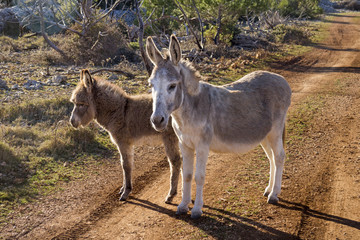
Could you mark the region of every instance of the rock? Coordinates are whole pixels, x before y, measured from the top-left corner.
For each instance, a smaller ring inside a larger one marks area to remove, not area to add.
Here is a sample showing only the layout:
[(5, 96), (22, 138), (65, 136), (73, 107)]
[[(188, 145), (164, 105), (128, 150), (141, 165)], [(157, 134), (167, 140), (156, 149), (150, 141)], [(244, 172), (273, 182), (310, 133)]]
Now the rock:
[(34, 85), (38, 83), (38, 81), (32, 80), (28, 80), (25, 84), (24, 82), (24, 86), (29, 86)]
[(52, 77), (51, 82), (52, 83), (55, 85), (66, 84), (67, 77), (62, 75), (56, 75)]
[(10, 89), (13, 90), (18, 90), (19, 89), (19, 85), (17, 84), (13, 84), (15, 85), (12, 85)]
[(17, 37), (20, 35), (20, 22), (13, 11), (12, 12), (12, 8), (3, 8), (5, 9), (0, 9), (0, 33), (8, 36)]
[[(15, 15), (17, 21), (21, 26), (25, 27), (31, 31), (32, 32), (40, 32), (40, 24), (39, 17), (34, 14), (33, 11), (32, 7), (23, 7), (20, 3), (16, 6), (14, 6), (10, 8), (5, 9)], [(43, 10), (44, 18), (46, 19), (45, 24), (45, 30), (49, 35), (60, 32), (62, 30), (61, 28), (56, 26), (50, 27), (52, 24), (47, 21), (53, 22), (57, 18), (53, 15), (55, 14), (53, 10), (48, 7), (44, 6)]]
[(109, 81), (118, 80), (119, 78), (116, 74), (112, 74), (108, 79)]
[(7, 84), (7, 82), (3, 80), (0, 79), (0, 89), (6, 89), (7, 90), (8, 89)]
[(29, 80), (24, 84), (24, 88), (28, 90), (38, 90), (43, 88), (41, 84), (42, 83), (34, 80)]
[(320, 0), (319, 5), (324, 11), (326, 13), (333, 13), (338, 11), (334, 8), (336, 5), (336, 3), (331, 2), (333, 1), (327, 0)]

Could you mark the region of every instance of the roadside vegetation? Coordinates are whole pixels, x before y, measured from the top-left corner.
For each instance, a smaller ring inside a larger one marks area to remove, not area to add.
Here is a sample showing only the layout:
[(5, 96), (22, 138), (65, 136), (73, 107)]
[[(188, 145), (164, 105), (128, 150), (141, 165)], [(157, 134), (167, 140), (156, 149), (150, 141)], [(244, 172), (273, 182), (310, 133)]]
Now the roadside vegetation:
[[(130, 2), (124, 1), (112, 1), (120, 4), (113, 9), (131, 8), (138, 14), (131, 26), (123, 19), (112, 19), (104, 18), (92, 23), (99, 18), (100, 10), (113, 7), (104, 5), (99, 1), (95, 1), (97, 8), (90, 7), (92, 17), (85, 16), (76, 23), (68, 20), (66, 27), (57, 33), (49, 36), (50, 40), (62, 53), (55, 49), (45, 38), (49, 33), (41, 32), (34, 34), (30, 31), (16, 38), (0, 35), (0, 79), (8, 84), (0, 88), (0, 224), (5, 222), (9, 213), (19, 205), (35, 201), (41, 196), (60, 191), (66, 183), (87, 176), (87, 170), (118, 153), (112, 144), (107, 133), (94, 123), (85, 128), (74, 129), (67, 123), (73, 106), (68, 100), (72, 90), (77, 83), (79, 70), (86, 67), (95, 70), (105, 67), (123, 71), (135, 75), (134, 79), (102, 71), (101, 76), (112, 81), (122, 87), (127, 93), (145, 93), (149, 91), (146, 83), (148, 74), (146, 60), (142, 54), (144, 41), (140, 36), (156, 35), (157, 44), (166, 47), (169, 34), (176, 32), (181, 41), (187, 58), (192, 61), (208, 82), (215, 84), (223, 84), (231, 82), (251, 71), (258, 69), (265, 69), (269, 64), (291, 58), (310, 49), (310, 45), (317, 42), (325, 26), (304, 20), (319, 17), (322, 12), (317, 0), (297, 1), (293, 0), (269, 1), (196, 1), (174, 1), (169, 4), (163, 0), (145, 1), (142, 7), (137, 0)], [(290, 122), (290, 130), (300, 137), (304, 127), (297, 119), (304, 116), (293, 116)], [(66, 76), (66, 85), (53, 85), (44, 83), (58, 74)], [(42, 86), (39, 90), (28, 90), (23, 87), (30, 79), (40, 82)], [(258, 206), (255, 202), (252, 212), (240, 213), (245, 216), (256, 213)], [(235, 203), (239, 196), (233, 194), (226, 201)], [(225, 210), (238, 214), (238, 205)], [(28, 7), (32, 7), (37, 1), (27, 1)], [(233, 193), (234, 187), (230, 185), (226, 192)], [(41, 20), (41, 16), (34, 10), (33, 14)], [(187, 34), (188, 28), (193, 28), (192, 33)], [(43, 1), (49, 4), (57, 1)], [(91, 25), (85, 25), (86, 21), (90, 21)], [(133, 28), (137, 33), (132, 36)], [(73, 31), (84, 32), (80, 35)]]

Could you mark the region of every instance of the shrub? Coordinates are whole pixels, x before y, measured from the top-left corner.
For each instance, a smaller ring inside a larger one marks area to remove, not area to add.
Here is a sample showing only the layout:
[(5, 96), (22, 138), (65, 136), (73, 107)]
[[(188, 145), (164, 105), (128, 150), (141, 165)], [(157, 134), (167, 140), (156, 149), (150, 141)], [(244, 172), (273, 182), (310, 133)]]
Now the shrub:
[[(57, 43), (60, 49), (64, 51), (75, 64), (81, 64), (92, 63), (95, 65), (105, 65), (109, 63), (116, 63), (120, 61), (120, 56), (123, 55), (131, 61), (137, 60), (133, 50), (129, 47), (125, 37), (118, 27), (114, 25), (110, 25), (105, 22), (100, 22), (86, 30), (84, 37), (74, 33), (67, 33), (64, 35), (59, 35), (54, 39)], [(80, 26), (75, 24), (73, 28), (81, 33), (82, 30)], [(64, 62), (65, 59), (50, 59), (50, 62), (60, 61)]]
[(309, 40), (310, 35), (307, 31), (295, 26), (286, 25), (282, 24), (278, 24), (273, 30), (272, 35), (274, 38), (273, 40), (277, 41), (275, 42), (288, 43), (301, 44), (305, 44), (310, 42), (310, 38)]
[(281, 0), (277, 6), (276, 6), (279, 10), (283, 16), (300, 17), (314, 18), (323, 12), (322, 8), (319, 5), (319, 0), (305, 0), (301, 1), (295, 0)]

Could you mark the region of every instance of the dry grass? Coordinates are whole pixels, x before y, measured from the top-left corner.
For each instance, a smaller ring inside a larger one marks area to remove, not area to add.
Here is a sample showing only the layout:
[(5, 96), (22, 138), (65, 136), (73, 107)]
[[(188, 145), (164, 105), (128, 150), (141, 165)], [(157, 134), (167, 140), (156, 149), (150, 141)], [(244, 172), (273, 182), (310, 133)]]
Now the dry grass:
[[(0, 213), (0, 222), (3, 222), (7, 215), (16, 205), (32, 201), (40, 195), (46, 194), (56, 189), (63, 183), (80, 177), (86, 173), (86, 164), (92, 165), (107, 156), (111, 156), (116, 150), (111, 144), (108, 135), (95, 125), (85, 128), (75, 129), (69, 126), (68, 120), (72, 107), (66, 97), (44, 100), (36, 100), (32, 102), (24, 102), (18, 105), (10, 105), (2, 106), (0, 113), (0, 166), (0, 202), (2, 207)], [(72, 167), (66, 167), (66, 163), (70, 163)]]

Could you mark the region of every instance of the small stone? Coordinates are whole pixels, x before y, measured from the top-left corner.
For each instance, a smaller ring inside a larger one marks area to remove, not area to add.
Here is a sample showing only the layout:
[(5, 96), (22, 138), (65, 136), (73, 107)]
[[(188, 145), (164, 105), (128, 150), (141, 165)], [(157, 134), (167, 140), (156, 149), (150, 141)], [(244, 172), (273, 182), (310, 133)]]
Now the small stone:
[(116, 74), (112, 74), (108, 79), (109, 81), (118, 80), (119, 78)]
[(29, 86), (35, 85), (39, 83), (40, 82), (38, 82), (34, 80), (28, 80), (25, 84), (24, 82), (24, 87)]
[(7, 82), (3, 80), (0, 79), (0, 90), (1, 88), (4, 89), (8, 89), (7, 84)]
[(15, 84), (11, 86), (11, 90), (18, 90), (19, 89), (19, 85), (17, 84)]
[(65, 76), (60, 75), (56, 75), (54, 76), (53, 76), (51, 80), (53, 84), (54, 83), (55, 83), (59, 85), (60, 84), (65, 84), (67, 79), (67, 77)]

